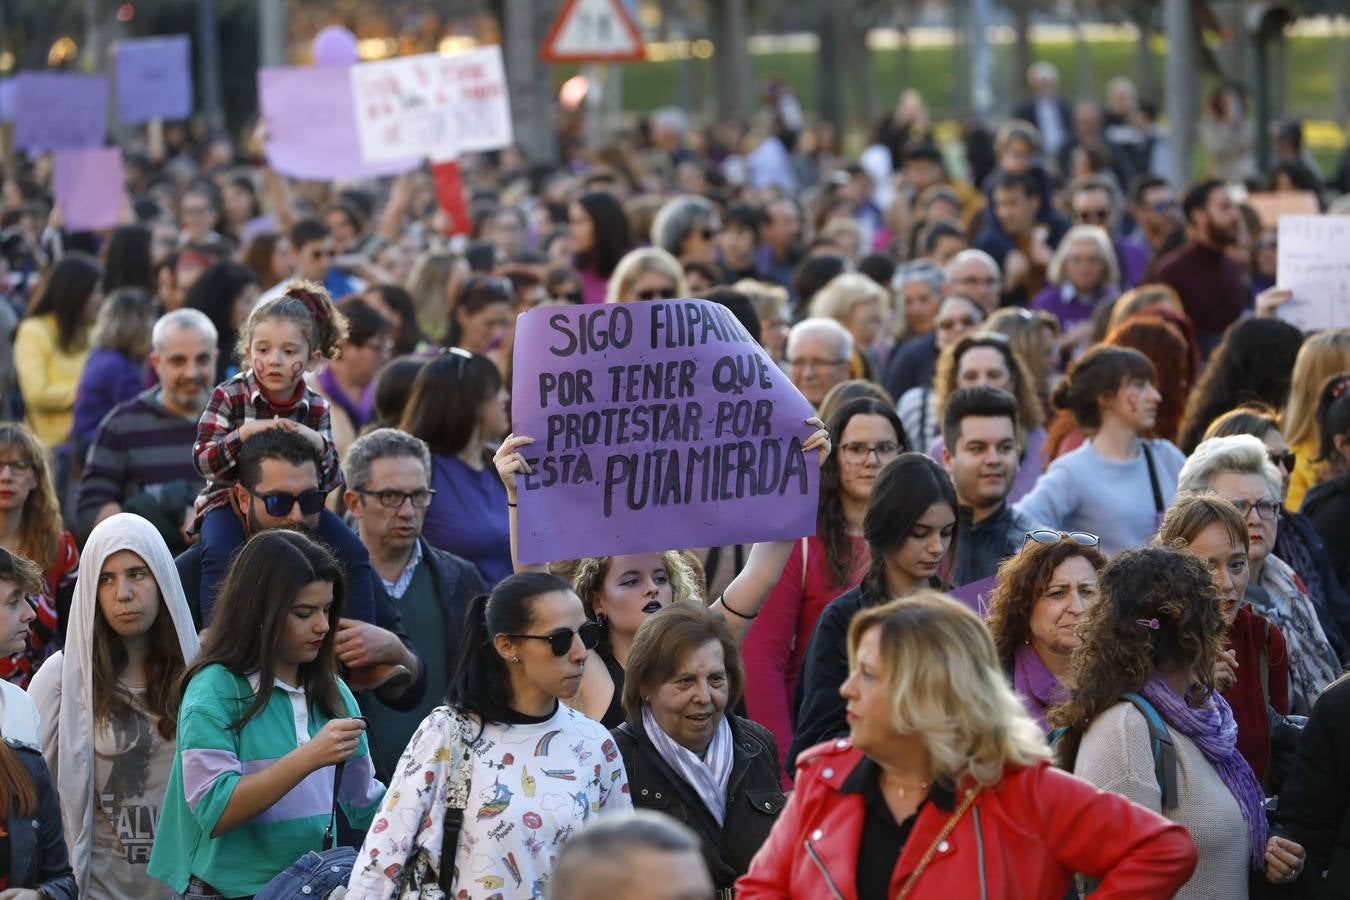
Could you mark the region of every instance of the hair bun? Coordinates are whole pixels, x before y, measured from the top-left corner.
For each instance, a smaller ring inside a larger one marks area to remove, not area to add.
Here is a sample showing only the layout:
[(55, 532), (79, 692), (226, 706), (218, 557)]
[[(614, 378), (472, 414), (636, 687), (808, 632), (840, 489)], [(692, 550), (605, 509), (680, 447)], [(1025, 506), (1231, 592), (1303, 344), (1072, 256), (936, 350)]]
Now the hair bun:
[(1064, 377), (1056, 386), (1051, 395), (1051, 403), (1057, 409), (1069, 409), (1073, 408), (1075, 397), (1070, 377)]

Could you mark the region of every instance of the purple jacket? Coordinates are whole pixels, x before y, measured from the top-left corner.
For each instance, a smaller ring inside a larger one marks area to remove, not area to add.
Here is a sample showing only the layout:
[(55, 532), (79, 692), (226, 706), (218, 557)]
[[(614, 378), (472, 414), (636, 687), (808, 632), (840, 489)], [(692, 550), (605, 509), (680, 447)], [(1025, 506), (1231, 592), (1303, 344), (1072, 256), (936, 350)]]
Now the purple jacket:
[(118, 351), (99, 348), (90, 352), (78, 383), (74, 406), (71, 436), (86, 446), (92, 441), (98, 425), (105, 415), (115, 406), (137, 396), (145, 387), (144, 365), (133, 362)]

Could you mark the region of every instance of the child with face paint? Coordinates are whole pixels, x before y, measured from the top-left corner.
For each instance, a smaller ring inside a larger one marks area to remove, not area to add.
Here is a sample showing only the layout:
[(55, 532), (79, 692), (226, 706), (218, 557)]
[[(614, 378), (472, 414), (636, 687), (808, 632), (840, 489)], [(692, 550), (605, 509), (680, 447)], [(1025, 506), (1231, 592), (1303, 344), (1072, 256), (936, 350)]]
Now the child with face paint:
[(367, 622), (374, 622), (373, 585), (368, 553), (353, 532), (323, 504), (327, 494), (341, 483), (339, 460), (332, 438), (328, 403), (303, 380), (324, 360), (338, 356), (348, 325), (322, 285), (296, 279), (278, 296), (252, 309), (238, 339), (241, 371), (216, 387), (198, 424), (193, 461), (207, 483), (196, 503), (196, 523), (202, 544), (201, 625), (208, 626), (216, 594), (230, 561), (247, 537), (244, 521), (231, 500), (240, 449), (249, 438), (271, 428), (281, 428), (303, 435), (322, 455), (317, 489), (299, 495), (277, 494), (256, 497), (274, 518), (286, 517), (299, 502), (303, 521), (343, 559), (348, 583), (347, 616)]

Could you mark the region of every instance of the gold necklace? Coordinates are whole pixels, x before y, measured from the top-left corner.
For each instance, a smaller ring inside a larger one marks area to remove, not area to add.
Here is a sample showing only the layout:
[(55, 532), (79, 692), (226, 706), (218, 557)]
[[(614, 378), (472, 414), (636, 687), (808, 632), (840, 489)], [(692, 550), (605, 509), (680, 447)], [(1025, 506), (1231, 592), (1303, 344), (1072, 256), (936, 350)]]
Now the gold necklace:
[(913, 790), (924, 791), (931, 787), (932, 781), (922, 781), (908, 788), (904, 787), (896, 787), (898, 797), (902, 800), (905, 799), (909, 790)]

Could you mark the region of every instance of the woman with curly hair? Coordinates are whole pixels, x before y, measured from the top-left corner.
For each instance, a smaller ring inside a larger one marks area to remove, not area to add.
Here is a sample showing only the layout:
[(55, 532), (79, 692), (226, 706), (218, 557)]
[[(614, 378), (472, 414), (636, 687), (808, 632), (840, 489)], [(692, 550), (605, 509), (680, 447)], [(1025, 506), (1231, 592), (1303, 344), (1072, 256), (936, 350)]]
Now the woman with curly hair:
[(1207, 436), (1206, 431), (1216, 418), (1242, 404), (1260, 403), (1276, 409), (1283, 407), (1288, 397), (1292, 368), (1305, 336), (1297, 327), (1278, 319), (1246, 317), (1238, 320), (1229, 327), (1191, 393), (1180, 428), (1178, 444), (1187, 455)]
[(29, 626), (26, 650), (18, 655), (0, 658), (0, 678), (25, 686), (47, 654), (49, 646), (56, 637), (73, 593), (79, 559), (75, 538), (64, 526), (46, 453), (36, 435), (24, 425), (16, 423), (0, 423), (0, 547), (37, 564), (43, 573), (42, 591), (36, 596), (37, 616)]
[[(1231, 708), (1221, 695), (1215, 678), (1227, 628), (1221, 609), (1221, 595), (1207, 563), (1191, 553), (1157, 547), (1124, 552), (1101, 572), (1102, 598), (1089, 612), (1071, 668), (1075, 686), (1067, 703), (1052, 710), (1049, 723), (1065, 728), (1056, 746), (1060, 764), (1101, 789), (1119, 794), (1186, 827), (1199, 852), (1199, 864), (1177, 898), (1248, 897), (1248, 875), (1262, 870), (1272, 884), (1291, 882), (1303, 868), (1304, 850), (1297, 843), (1268, 835), (1261, 783), (1237, 747), (1237, 728)], [(1160, 719), (1173, 745), (1159, 750), (1161, 763), (1155, 763), (1150, 719)]]
[[(670, 551), (597, 557), (556, 564), (583, 602), (587, 617), (602, 624), (601, 644), (590, 651), (579, 691), (566, 703), (612, 729), (626, 720), (622, 702), (625, 669), (632, 642), (640, 625), (652, 614), (676, 602), (704, 602), (699, 587), (700, 580), (684, 552)], [(796, 542), (792, 540), (753, 544), (744, 568), (710, 605), (724, 616), (733, 636), (740, 640), (763, 605)], [(508, 435), (492, 458), (507, 495), (512, 561), (517, 572), (546, 569), (541, 565), (523, 565), (518, 561), (517, 474), (528, 475), (532, 472), (521, 451), (534, 441), (528, 436)], [(811, 417), (805, 423), (818, 429), (802, 444), (803, 454), (819, 449), (823, 460), (829, 457), (830, 441), (819, 418)]]
[(906, 450), (903, 428), (891, 405), (867, 397), (844, 403), (830, 419), (828, 428), (840, 445), (822, 465), (816, 533), (795, 543), (782, 574), (766, 600), (759, 620), (747, 631), (743, 651), (746, 673), (746, 708), (750, 718), (769, 728), (776, 738), (780, 758), (785, 758), (792, 739), (792, 700), (808, 644), (821, 613), (832, 600), (858, 586), (871, 558), (862, 534), (865, 511), (877, 477), (884, 465)]
[(1107, 561), (1097, 548), (1097, 536), (1081, 532), (1066, 534), (1048, 530), (1029, 531), (1024, 548), (1001, 565), (986, 620), (998, 653), (999, 662), (1031, 717), (1047, 731), (1046, 715), (1049, 708), (1065, 700), (1072, 685), (1069, 659), (1080, 643), (1077, 632), (1083, 618), (1099, 597), (1098, 574)]

